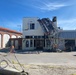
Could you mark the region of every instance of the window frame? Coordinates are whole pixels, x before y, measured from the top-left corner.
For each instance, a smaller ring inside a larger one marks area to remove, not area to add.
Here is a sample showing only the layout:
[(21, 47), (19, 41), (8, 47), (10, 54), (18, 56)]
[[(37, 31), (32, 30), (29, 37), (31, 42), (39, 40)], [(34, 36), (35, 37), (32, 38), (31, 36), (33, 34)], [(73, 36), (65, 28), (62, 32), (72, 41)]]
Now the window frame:
[(30, 23), (30, 28), (31, 30), (35, 29), (35, 23)]
[(29, 46), (29, 40), (26, 40), (25, 45), (28, 49)]

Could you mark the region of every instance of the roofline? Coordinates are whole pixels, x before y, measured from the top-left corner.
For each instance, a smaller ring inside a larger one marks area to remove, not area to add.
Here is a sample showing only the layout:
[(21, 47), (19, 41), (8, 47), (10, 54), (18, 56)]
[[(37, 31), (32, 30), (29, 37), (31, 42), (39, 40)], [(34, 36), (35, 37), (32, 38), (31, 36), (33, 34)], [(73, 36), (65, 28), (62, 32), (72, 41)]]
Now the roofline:
[(76, 30), (62, 30), (59, 32), (71, 32), (69, 31), (73, 32), (76, 31)]
[(38, 17), (22, 17), (25, 18), (40, 18)]
[(6, 28), (0, 27), (0, 31), (3, 31), (1, 30), (6, 31), (13, 33), (21, 34), (22, 36), (22, 33), (21, 32), (17, 32), (17, 31)]

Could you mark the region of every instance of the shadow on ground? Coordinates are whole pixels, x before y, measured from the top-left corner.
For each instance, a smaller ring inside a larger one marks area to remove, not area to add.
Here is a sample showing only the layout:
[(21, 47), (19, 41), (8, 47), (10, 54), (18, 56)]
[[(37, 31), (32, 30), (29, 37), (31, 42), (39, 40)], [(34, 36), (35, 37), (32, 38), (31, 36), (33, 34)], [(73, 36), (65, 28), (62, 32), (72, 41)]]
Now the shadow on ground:
[[(44, 51), (40, 50), (15, 50), (15, 53), (22, 54), (38, 54)], [(0, 52), (5, 53), (11, 52), (10, 51), (10, 49), (8, 48), (2, 48), (4, 49), (0, 49)]]
[[(51, 52), (57, 53), (57, 51), (49, 50), (40, 50), (36, 49), (34, 50), (15, 50), (15, 53), (20, 54), (39, 54), (43, 52), (46, 53), (53, 53)], [(0, 52), (6, 53), (10, 52), (10, 48), (2, 48), (4, 49), (0, 49)], [(62, 52), (58, 52), (61, 53), (65, 51), (60, 51)], [(72, 55), (75, 56), (76, 56), (76, 55)], [(66, 50), (66, 52), (67, 52), (67, 51)]]
[(2, 48), (1, 50), (0, 48), (0, 52), (7, 53), (10, 51), (9, 48)]
[(72, 55), (75, 56), (76, 56), (76, 55)]

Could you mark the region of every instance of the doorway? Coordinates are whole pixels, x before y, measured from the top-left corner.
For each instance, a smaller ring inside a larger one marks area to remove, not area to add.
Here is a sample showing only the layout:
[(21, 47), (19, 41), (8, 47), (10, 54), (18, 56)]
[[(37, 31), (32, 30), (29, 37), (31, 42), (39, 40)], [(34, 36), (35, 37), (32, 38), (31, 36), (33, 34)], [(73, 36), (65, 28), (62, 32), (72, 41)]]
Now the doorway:
[(43, 49), (44, 45), (44, 40), (34, 40), (34, 47), (35, 45), (36, 49), (40, 49), (38, 50)]
[(74, 51), (75, 49), (75, 40), (65, 40), (65, 43), (66, 51)]

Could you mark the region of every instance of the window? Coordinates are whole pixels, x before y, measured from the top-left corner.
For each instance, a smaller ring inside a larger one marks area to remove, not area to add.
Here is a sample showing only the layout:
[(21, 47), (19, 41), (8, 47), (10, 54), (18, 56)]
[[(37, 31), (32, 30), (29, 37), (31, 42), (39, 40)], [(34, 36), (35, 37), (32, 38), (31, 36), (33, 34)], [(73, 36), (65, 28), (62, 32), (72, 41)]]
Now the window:
[(45, 38), (48, 38), (48, 36), (45, 36)]
[(44, 36), (41, 37), (44, 38)]
[(35, 24), (34, 23), (30, 23), (30, 29), (35, 29)]
[(33, 38), (33, 36), (25, 36), (26, 39)]
[(29, 47), (29, 40), (26, 40), (26, 47)]
[(41, 36), (38, 36), (38, 38), (41, 38)]
[(44, 36), (34, 36), (34, 38), (44, 38)]
[(37, 38), (37, 36), (34, 36), (34, 38)]

